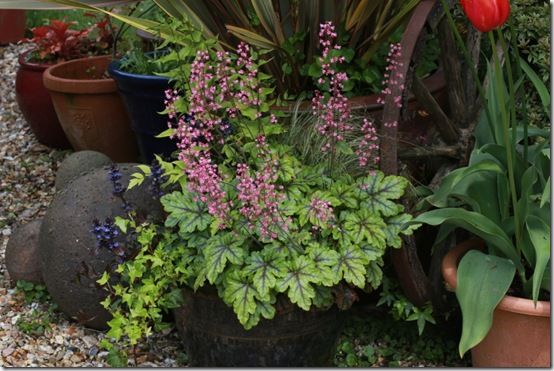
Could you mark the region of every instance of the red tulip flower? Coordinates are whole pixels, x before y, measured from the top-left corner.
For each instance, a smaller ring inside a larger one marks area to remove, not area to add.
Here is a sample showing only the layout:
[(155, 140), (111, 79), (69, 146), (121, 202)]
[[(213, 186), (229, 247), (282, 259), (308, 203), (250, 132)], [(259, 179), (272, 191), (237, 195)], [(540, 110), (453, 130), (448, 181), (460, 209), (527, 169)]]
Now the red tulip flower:
[(487, 32), (503, 25), (508, 18), (510, 13), (510, 5), (509, 0), (460, 0), (463, 9), (466, 15), (475, 28), (482, 32)]

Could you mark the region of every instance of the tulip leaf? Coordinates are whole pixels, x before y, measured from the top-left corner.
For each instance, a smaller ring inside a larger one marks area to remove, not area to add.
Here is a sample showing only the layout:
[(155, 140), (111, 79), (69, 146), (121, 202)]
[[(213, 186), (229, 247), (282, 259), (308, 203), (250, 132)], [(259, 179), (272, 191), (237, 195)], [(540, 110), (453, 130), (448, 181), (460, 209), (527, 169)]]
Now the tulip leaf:
[(513, 261), (519, 271), (525, 271), (515, 248), (511, 240), (507, 235), (502, 228), (483, 215), (479, 213), (457, 208), (445, 208), (443, 209), (433, 210), (419, 216), (412, 220), (409, 224), (416, 223), (425, 223), (433, 226), (444, 224), (448, 224), (463, 228), (475, 234), (500, 251), (508, 258)]
[(471, 250), (462, 258), (458, 267), (456, 295), (460, 304), (463, 320), (462, 334), (459, 346), (459, 351), (461, 358), (470, 349), (480, 343), (485, 337), (492, 326), (494, 309), (505, 295), (513, 280), (515, 273), (515, 266), (510, 260), (492, 255), (488, 255), (476, 250)]
[(550, 227), (541, 219), (533, 215), (529, 215), (527, 218), (526, 223), (528, 233), (533, 246), (535, 250), (536, 259), (535, 268), (533, 275), (532, 296), (534, 303), (538, 300), (539, 291), (541, 287), (542, 279), (547, 265), (550, 259)]

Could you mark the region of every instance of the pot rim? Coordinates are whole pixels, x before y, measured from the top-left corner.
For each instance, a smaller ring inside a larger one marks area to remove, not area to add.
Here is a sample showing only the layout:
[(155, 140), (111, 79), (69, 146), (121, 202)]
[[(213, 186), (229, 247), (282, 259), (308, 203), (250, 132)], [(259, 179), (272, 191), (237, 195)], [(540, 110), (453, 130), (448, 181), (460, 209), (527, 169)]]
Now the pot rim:
[[(449, 286), (454, 290), (457, 286), (457, 267), (461, 259), (466, 252), (472, 249), (484, 250), (485, 245), (483, 240), (476, 238), (472, 238), (461, 243), (455, 246), (452, 250), (447, 253), (442, 262), (441, 269), (443, 277)], [(534, 300), (507, 295), (506, 294), (495, 309), (532, 316), (543, 317), (550, 317), (550, 301), (537, 301), (536, 308), (533, 301)]]
[(30, 54), (31, 53), (37, 49), (35, 48), (31, 48), (19, 54), (18, 59), (18, 63), (23, 67), (26, 69), (39, 71), (43, 71), (49, 68), (50, 67), (55, 65), (55, 63), (43, 63), (31, 62), (28, 58)]
[(86, 57), (63, 62), (53, 65), (44, 71), (43, 77), (43, 81), (46, 88), (51, 91), (64, 93), (83, 94), (94, 94), (113, 93), (117, 91), (117, 87), (113, 78), (91, 79), (76, 79), (64, 78), (56, 75), (57, 70), (63, 68), (68, 65), (75, 64), (79, 64), (85, 61), (90, 61), (106, 59), (111, 59), (111, 55), (104, 55), (100, 56)]
[[(351, 109), (366, 109), (372, 111), (380, 110), (383, 106), (378, 100), (381, 94), (373, 94), (367, 95), (355, 96), (349, 99)], [(428, 89), (431, 94), (437, 93), (438, 92), (446, 87), (445, 73), (442, 68), (438, 68), (435, 72), (423, 79), (423, 83)], [(307, 111), (311, 110), (311, 101), (309, 100), (298, 102), (292, 101), (288, 104), (284, 106), (274, 106), (273, 108), (280, 110), (289, 111), (294, 108), (298, 103), (300, 111)], [(411, 92), (408, 97), (408, 102), (412, 102), (415, 101), (415, 97)]]
[(121, 60), (113, 60), (108, 66), (107, 70), (112, 78), (119, 79), (127, 79), (143, 80), (152, 83), (169, 84), (169, 78), (157, 75), (137, 74), (123, 71), (119, 69)]

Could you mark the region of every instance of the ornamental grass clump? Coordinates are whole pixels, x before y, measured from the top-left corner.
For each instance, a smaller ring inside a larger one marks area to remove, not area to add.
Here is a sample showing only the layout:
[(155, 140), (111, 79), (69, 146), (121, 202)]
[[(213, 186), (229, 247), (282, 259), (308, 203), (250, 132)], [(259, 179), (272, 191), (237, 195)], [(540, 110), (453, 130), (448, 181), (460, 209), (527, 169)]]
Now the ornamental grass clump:
[[(187, 71), (165, 95), (170, 128), (162, 135), (171, 136), (178, 142), (179, 160), (168, 162), (157, 157), (165, 181), (157, 183), (164, 192), (161, 202), (167, 215), (164, 225), (138, 222), (132, 218), (116, 218), (115, 223), (125, 234), (134, 231), (139, 246), (133, 258), (119, 265), (115, 271), (119, 283), (113, 284), (108, 273), (99, 280), (110, 292), (103, 305), (113, 314), (107, 338), (122, 344), (136, 344), (139, 339), (164, 326), (161, 313), (181, 304), (181, 288), (189, 287), (196, 291), (207, 286), (214, 286), (222, 300), (233, 309), (239, 322), (247, 329), (275, 316), (278, 301), (298, 306), (304, 310), (324, 310), (335, 304), (346, 310), (356, 299), (356, 289), (374, 291), (381, 283), (384, 252), (390, 247), (400, 248), (402, 235), (412, 234), (413, 227), (403, 227), (411, 218), (399, 201), (409, 183), (401, 176), (386, 176), (375, 168), (377, 161), (372, 156), (377, 145), (376, 129), (366, 120), (364, 125), (367, 136), (358, 154), (362, 166), (355, 177), (338, 166), (338, 155), (345, 153), (356, 156), (356, 148), (341, 139), (341, 132), (348, 130), (348, 124), (340, 124), (340, 114), (349, 111), (348, 102), (341, 98), (340, 83), (349, 77), (331, 72), (336, 61), (330, 60), (326, 77), (332, 82), (321, 81), (320, 105), (316, 104), (313, 116), (318, 116), (318, 135), (325, 137), (319, 150), (334, 153), (327, 162), (313, 163), (306, 160), (298, 149), (286, 143), (288, 125), (283, 124), (285, 114), (273, 108), (276, 102), (272, 77), (261, 72), (265, 53), (242, 42), (234, 53), (213, 48), (199, 50)], [(321, 29), (323, 50), (333, 51), (333, 24), (324, 23)], [(140, 184), (145, 178), (160, 173), (142, 165), (141, 172), (134, 174), (129, 187)], [(114, 346), (107, 340), (103, 343), (108, 348)], [(337, 104), (327, 105), (334, 97)]]

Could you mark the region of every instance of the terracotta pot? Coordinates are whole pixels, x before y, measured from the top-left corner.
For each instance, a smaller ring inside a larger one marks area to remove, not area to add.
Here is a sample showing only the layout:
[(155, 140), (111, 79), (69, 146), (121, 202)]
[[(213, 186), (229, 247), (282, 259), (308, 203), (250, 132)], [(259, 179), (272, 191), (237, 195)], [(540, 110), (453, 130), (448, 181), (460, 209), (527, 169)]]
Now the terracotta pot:
[(30, 54), (33, 50), (29, 50), (19, 55), (19, 67), (16, 77), (16, 99), (24, 118), (30, 126), (32, 131), (40, 143), (57, 148), (72, 148), (60, 124), (52, 103), (48, 90), (44, 87), (42, 74), (45, 70), (52, 65), (35, 63), (29, 61)]
[[(532, 300), (506, 295), (494, 311), (493, 324), (485, 339), (471, 350), (472, 356), (473, 367), (551, 367), (550, 310), (550, 302), (538, 301), (536, 307)], [(468, 250), (482, 248), (484, 244), (479, 239), (472, 239), (457, 246), (445, 256), (442, 265), (442, 274), (449, 286), (454, 290), (457, 285), (457, 266), (462, 257)]]
[(11, 43), (15, 43), (22, 39), (24, 35), (26, 27), (26, 15), (25, 10), (0, 10), (0, 45), (3, 45)]
[(135, 137), (131, 129), (130, 122), (126, 109), (118, 93), (114, 79), (106, 77), (106, 69), (111, 60), (111, 56), (100, 56), (67, 61), (51, 67), (46, 70), (43, 77), (44, 84), (49, 91), (57, 114), (61, 124), (68, 138), (75, 150), (94, 150), (105, 154), (116, 162), (129, 162), (136, 161), (138, 157), (138, 151)]

